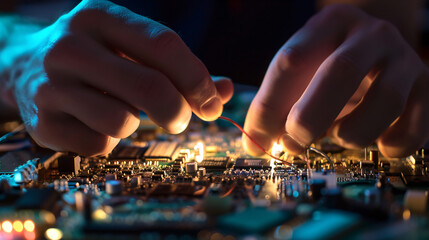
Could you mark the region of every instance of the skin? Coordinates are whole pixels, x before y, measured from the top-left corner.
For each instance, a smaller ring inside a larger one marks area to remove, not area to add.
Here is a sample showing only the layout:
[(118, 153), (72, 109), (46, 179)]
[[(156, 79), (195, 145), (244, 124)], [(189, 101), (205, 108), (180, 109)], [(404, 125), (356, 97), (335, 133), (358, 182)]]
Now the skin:
[[(211, 78), (203, 64), (191, 53), (177, 34), (160, 24), (106, 1), (84, 1), (49, 27), (28, 35), (19, 35), (18, 41), (11, 41), (0, 54), (8, 53), (9, 64), (2, 63), (2, 95), (3, 101), (18, 108), (29, 132), (40, 145), (59, 151), (71, 151), (88, 156), (109, 153), (120, 139), (129, 136), (138, 126), (138, 109), (146, 112), (153, 121), (171, 133), (181, 132), (187, 125), (192, 112), (204, 120), (215, 120), (222, 111), (222, 105), (231, 98), (233, 90), (231, 81), (225, 78)], [(297, 154), (319, 137), (328, 134), (341, 145), (350, 148), (361, 148), (375, 141), (385, 156), (405, 156), (417, 149), (428, 139), (428, 97), (425, 93), (428, 88), (428, 70), (402, 36), (415, 45), (415, 38), (406, 33), (415, 24), (406, 25), (397, 16), (404, 17), (404, 12), (410, 12), (398, 1), (383, 4), (379, 1), (355, 0), (348, 3), (358, 5), (370, 12), (388, 14), (383, 17), (396, 24), (400, 32), (390, 23), (370, 16), (354, 7), (346, 6), (330, 6), (318, 13), (281, 48), (270, 65), (262, 85), (248, 112), (244, 129), (268, 150), (275, 141), (280, 141), (290, 153)], [(263, 154), (243, 135), (244, 148), (253, 155)], [(14, 52), (9, 49), (20, 49)]]
[[(244, 129), (263, 146), (268, 149), (278, 140), (290, 154), (300, 154), (306, 147), (323, 135), (328, 134), (339, 144), (348, 148), (361, 148), (375, 142), (384, 156), (397, 157), (407, 156), (423, 145), (429, 138), (429, 98), (427, 91), (429, 87), (429, 71), (415, 52), (403, 38), (397, 28), (387, 21), (375, 18), (354, 7), (343, 5), (332, 5), (325, 8), (311, 19), (281, 47), (269, 66), (261, 87), (251, 105), (246, 118)], [(243, 135), (244, 148), (253, 155), (263, 154)]]
[[(18, 107), (29, 133), (39, 145), (58, 151), (66, 151), (75, 152), (85, 156), (99, 155), (108, 153), (117, 145), (119, 141), (133, 133), (139, 125), (139, 110), (143, 111), (158, 125), (170, 133), (179, 133), (186, 128), (191, 118), (192, 112), (202, 119), (209, 121), (214, 120), (221, 114), (223, 106), (232, 96), (233, 89), (231, 81), (225, 78), (212, 78), (202, 62), (192, 53), (178, 35), (170, 29), (156, 22), (107, 1), (83, 1), (70, 12), (62, 16), (52, 25), (34, 33), (22, 36), (5, 50), (12, 61), (6, 68), (11, 75), (8, 90), (9, 102)], [(21, 50), (12, 51), (14, 47)]]

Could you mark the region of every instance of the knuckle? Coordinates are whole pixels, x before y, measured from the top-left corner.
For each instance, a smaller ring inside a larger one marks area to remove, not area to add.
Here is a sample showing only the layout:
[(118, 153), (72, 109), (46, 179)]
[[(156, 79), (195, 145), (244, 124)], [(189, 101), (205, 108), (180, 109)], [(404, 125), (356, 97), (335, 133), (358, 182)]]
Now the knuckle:
[(54, 64), (59, 61), (61, 61), (66, 57), (68, 57), (70, 53), (72, 53), (73, 50), (77, 40), (78, 40), (76, 35), (71, 34), (63, 34), (60, 38), (56, 39), (51, 43), (49, 48), (46, 53), (43, 60), (43, 64), (45, 69), (50, 69), (50, 67)]
[(391, 38), (393, 36), (398, 36), (399, 33), (397, 29), (393, 24), (386, 20), (381, 19), (377, 19), (372, 25), (372, 31), (379, 35), (389, 37), (387, 38)]
[(354, 57), (347, 53), (343, 53), (333, 56), (333, 57), (331, 61), (334, 66), (335, 69), (341, 69), (341, 71), (345, 72), (349, 76), (358, 76), (360, 73), (360, 68), (359, 66), (354, 59)]
[(278, 53), (278, 55), (276, 63), (278, 68), (281, 69), (285, 69), (291, 67), (296, 68), (304, 65), (304, 60), (305, 56), (302, 52), (298, 47), (287, 46), (283, 46)]
[(150, 34), (150, 42), (151, 46), (155, 51), (156, 52), (161, 54), (165, 52), (166, 53), (178, 48), (181, 44), (182, 41), (179, 35), (166, 27), (156, 27)]
[(186, 85), (182, 91), (182, 92), (186, 93), (185, 95), (191, 96), (191, 101), (195, 101), (196, 104), (202, 104), (208, 100), (216, 96), (216, 89), (213, 83), (209, 80), (211, 76), (207, 75), (201, 71), (197, 69), (195, 73), (194, 71), (194, 78), (193, 76), (194, 81), (190, 81)]

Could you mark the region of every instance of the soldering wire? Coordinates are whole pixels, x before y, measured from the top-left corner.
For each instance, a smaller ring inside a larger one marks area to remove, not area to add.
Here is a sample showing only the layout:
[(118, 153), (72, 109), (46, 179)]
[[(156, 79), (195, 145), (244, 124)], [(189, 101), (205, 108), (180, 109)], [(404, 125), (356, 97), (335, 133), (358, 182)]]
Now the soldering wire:
[(257, 141), (252, 138), (240, 125), (233, 120), (227, 117), (221, 116), (219, 118), (227, 121), (231, 123), (241, 131), (247, 137), (248, 137), (251, 142), (258, 148), (263, 152), (270, 157), (287, 165), (293, 167), (292, 164), (287, 161), (273, 155), (266, 150), (260, 145), (259, 145)]

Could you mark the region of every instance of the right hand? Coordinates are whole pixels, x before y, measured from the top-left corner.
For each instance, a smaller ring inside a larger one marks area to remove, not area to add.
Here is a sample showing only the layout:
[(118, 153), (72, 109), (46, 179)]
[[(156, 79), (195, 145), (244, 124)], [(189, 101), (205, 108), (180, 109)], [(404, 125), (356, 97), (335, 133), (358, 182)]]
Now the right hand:
[(230, 80), (221, 77), (215, 84), (204, 65), (187, 47), (177, 34), (163, 25), (107, 1), (83, 1), (70, 12), (62, 16), (53, 24), (30, 37), (31, 50), (24, 52), (20, 57), (25, 60), (19, 76), (13, 80), (16, 101), (28, 131), (37, 143), (57, 151), (71, 151), (87, 156), (106, 154), (116, 146), (120, 139), (128, 136), (136, 130), (139, 124), (139, 110), (143, 111), (158, 125), (170, 133), (179, 133), (187, 127), (193, 112), (199, 117), (205, 120), (213, 120), (220, 116), (223, 106), (232, 96), (233, 88)]

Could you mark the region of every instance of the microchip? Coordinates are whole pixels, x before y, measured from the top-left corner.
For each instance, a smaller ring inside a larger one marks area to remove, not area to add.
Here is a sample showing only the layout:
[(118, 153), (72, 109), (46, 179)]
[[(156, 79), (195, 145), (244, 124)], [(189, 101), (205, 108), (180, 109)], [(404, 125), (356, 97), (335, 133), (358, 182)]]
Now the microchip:
[(111, 159), (120, 159), (118, 160), (125, 159), (141, 159), (145, 153), (147, 151), (148, 147), (125, 146), (119, 146), (115, 148), (115, 149), (111, 154), (109, 157)]
[(212, 158), (208, 158), (204, 159), (201, 163), (198, 163), (198, 167), (203, 168), (205, 168), (207, 172), (211, 172), (222, 171), (226, 170), (230, 159), (229, 157), (210, 157)]
[(144, 154), (144, 157), (146, 160), (161, 159), (160, 161), (165, 159), (170, 161), (177, 158), (180, 152), (179, 144), (176, 142), (170, 142), (164, 141), (166, 142), (158, 142), (154, 144), (151, 145)]
[(237, 158), (235, 164), (234, 168), (237, 169), (257, 169), (270, 170), (271, 168), (270, 161), (269, 159), (257, 158)]
[(57, 159), (58, 163), (58, 171), (61, 173), (73, 173), (76, 175), (77, 175), (79, 170), (80, 170), (81, 157), (79, 156), (74, 156), (65, 155), (61, 156)]

